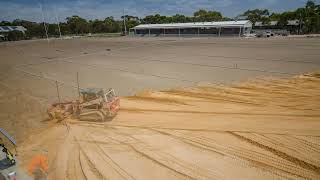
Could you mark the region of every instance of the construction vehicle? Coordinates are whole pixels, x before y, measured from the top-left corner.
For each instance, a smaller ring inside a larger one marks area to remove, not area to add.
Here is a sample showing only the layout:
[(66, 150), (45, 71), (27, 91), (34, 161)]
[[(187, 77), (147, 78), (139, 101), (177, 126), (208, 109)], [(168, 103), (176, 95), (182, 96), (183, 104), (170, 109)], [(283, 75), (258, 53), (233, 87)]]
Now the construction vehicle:
[(15, 165), (16, 161), (15, 162), (14, 156), (6, 147), (5, 145), (0, 143), (0, 147), (2, 147), (2, 153), (3, 151), (6, 155), (7, 160), (9, 161), (10, 165)]
[(61, 102), (52, 104), (48, 107), (47, 112), (50, 119), (62, 120), (68, 117), (72, 117), (81, 120), (100, 121), (104, 121), (112, 118), (116, 115), (119, 110), (120, 106), (120, 99), (116, 95), (114, 90), (112, 89), (107, 90), (99, 88), (91, 88), (87, 89), (83, 89), (79, 90), (80, 99), (78, 100), (66, 102)]
[[(5, 130), (1, 128), (0, 129), (0, 150), (1, 148), (3, 153), (4, 154), (0, 153), (0, 179), (9, 180), (23, 179), (24, 180), (35, 179), (31, 177), (26, 173), (26, 172), (19, 167), (19, 159), (17, 159), (17, 149), (16, 151), (17, 144), (14, 138)], [(15, 153), (11, 152), (14, 150)]]
[[(14, 171), (13, 171), (16, 164), (16, 159), (15, 161), (14, 155), (7, 147), (4, 140), (1, 138), (2, 137), (4, 137), (9, 140), (10, 143), (13, 144), (14, 147), (16, 147), (16, 142), (4, 129), (0, 128), (0, 134), (3, 135), (0, 138), (0, 148), (2, 148), (2, 152), (5, 154), (5, 158), (3, 159), (1, 159), (1, 166), (0, 173), (2, 176), (2, 178), (12, 179), (10, 178), (16, 176), (16, 172)], [(6, 175), (8, 176), (3, 176)]]
[[(2, 148), (2, 152), (4, 152), (8, 161), (10, 166), (15, 165), (16, 161), (15, 161), (13, 153), (11, 153), (9, 149), (5, 146), (4, 142), (0, 136), (0, 147)], [(4, 129), (0, 128), (0, 133), (10, 141), (10, 143), (12, 143), (15, 148), (16, 146), (16, 142)]]

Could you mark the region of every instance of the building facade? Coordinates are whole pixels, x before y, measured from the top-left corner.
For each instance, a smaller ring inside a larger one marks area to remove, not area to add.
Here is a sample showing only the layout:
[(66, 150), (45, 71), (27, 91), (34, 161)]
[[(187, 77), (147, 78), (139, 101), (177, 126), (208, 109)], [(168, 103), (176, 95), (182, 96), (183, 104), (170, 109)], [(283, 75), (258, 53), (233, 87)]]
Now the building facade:
[(166, 37), (175, 36), (198, 37), (196, 36), (207, 37), (236, 36), (241, 36), (245, 34), (249, 34), (252, 28), (252, 23), (246, 19), (242, 21), (232, 21), (210, 22), (205, 22), (183, 23), (159, 24), (142, 24), (130, 29), (130, 34), (135, 36), (148, 37)]

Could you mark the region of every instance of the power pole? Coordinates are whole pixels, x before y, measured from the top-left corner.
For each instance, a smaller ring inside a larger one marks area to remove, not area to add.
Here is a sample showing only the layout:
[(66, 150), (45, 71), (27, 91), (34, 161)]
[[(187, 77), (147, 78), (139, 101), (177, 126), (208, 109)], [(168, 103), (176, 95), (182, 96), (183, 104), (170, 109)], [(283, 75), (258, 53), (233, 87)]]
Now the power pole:
[(303, 21), (302, 14), (300, 11), (300, 15), (299, 28), (299, 35), (303, 34), (302, 33), (302, 27), (303, 23), (302, 25)]
[(81, 96), (80, 94), (80, 90), (79, 79), (79, 74), (77, 71), (77, 86), (79, 101)]
[(126, 19), (125, 13), (125, 9), (123, 9), (123, 18), (124, 30), (124, 34), (127, 35), (126, 21), (125, 19)]
[(59, 33), (60, 40), (62, 36), (61, 33), (60, 24), (56, 10), (56, 5), (55, 8), (55, 16), (58, 27)]
[(48, 44), (49, 43), (48, 32), (47, 26), (46, 25), (44, 16), (43, 11), (43, 9), (41, 3), (38, 5), (40, 5), (42, 16), (44, 26), (47, 40)]
[(58, 101), (59, 99), (59, 103), (60, 105), (61, 101), (59, 90), (59, 86), (57, 81), (55, 81), (57, 93)]

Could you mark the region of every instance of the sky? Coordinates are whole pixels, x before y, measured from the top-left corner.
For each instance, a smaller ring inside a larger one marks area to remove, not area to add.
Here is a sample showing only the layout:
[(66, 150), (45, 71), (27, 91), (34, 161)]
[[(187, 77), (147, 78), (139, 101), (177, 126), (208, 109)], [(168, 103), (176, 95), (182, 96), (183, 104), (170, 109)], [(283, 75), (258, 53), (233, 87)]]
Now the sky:
[[(249, 9), (262, 8), (266, 8), (274, 12), (279, 12), (288, 10), (292, 10), (304, 6), (307, 0), (0, 0), (0, 21), (5, 20), (11, 21), (15, 19), (21, 19), (39, 22), (45, 21), (48, 22), (65, 21), (65, 18), (74, 15), (78, 15), (87, 19), (104, 19), (105, 17), (112, 16), (116, 19), (119, 19), (123, 13), (135, 16), (141, 17), (158, 13), (164, 15), (184, 14), (189, 16), (199, 9), (213, 10), (222, 12), (223, 15), (231, 18), (240, 14)], [(316, 0), (316, 3), (319, 4), (320, 0)]]

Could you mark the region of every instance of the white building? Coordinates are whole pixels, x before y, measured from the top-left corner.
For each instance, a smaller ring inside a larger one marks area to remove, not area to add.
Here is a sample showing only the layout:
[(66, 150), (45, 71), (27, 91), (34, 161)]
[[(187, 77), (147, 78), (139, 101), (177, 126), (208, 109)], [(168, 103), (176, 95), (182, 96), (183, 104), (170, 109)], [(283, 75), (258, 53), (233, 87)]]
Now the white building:
[(0, 26), (0, 33), (8, 32), (13, 31), (19, 31), (25, 33), (26, 30), (27, 32), (27, 29), (22, 26)]
[(249, 34), (252, 28), (252, 23), (247, 20), (243, 20), (239, 21), (232, 21), (210, 22), (205, 22), (183, 23), (159, 24), (142, 24), (130, 29), (131, 34), (138, 36), (241, 36), (244, 34)]

